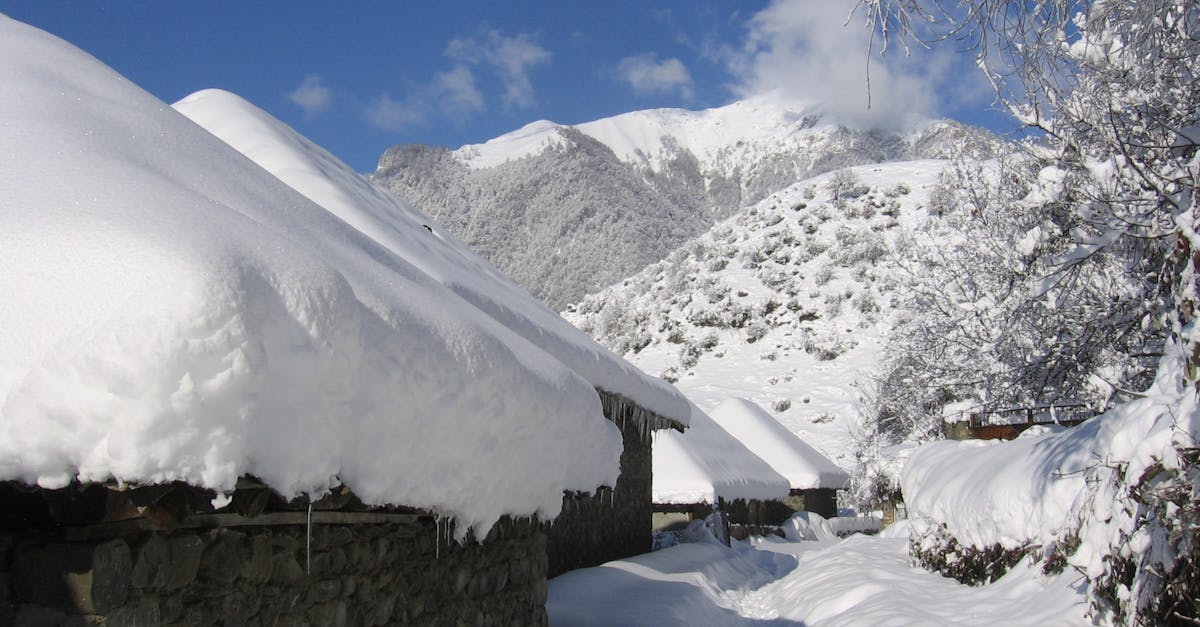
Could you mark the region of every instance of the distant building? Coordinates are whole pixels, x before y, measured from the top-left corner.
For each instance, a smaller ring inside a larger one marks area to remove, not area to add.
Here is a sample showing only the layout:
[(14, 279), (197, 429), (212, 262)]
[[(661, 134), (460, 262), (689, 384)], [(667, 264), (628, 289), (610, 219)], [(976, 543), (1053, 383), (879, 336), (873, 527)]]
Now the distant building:
[(810, 511), (827, 518), (837, 517), (836, 491), (846, 488), (850, 478), (848, 474), (777, 421), (767, 410), (748, 400), (735, 398), (727, 400), (710, 413), (713, 420), (786, 479), (789, 485), (789, 495), (781, 501), (786, 508), (774, 508), (774, 518), (797, 511)]

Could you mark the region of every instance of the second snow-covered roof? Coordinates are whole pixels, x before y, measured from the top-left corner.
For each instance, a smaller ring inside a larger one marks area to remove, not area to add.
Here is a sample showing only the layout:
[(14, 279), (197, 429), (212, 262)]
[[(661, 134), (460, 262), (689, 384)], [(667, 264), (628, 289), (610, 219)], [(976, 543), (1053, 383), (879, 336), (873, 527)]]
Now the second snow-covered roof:
[(787, 479), (792, 489), (845, 488), (849, 480), (849, 475), (823, 455), (801, 440), (756, 403), (741, 398), (731, 398), (709, 413), (713, 420)]
[(714, 503), (718, 500), (753, 499), (769, 500), (785, 498), (791, 489), (788, 480), (721, 427), (698, 408), (692, 405), (691, 425), (686, 433), (668, 431), (657, 434), (653, 444), (653, 502), (663, 504)]
[(639, 407), (684, 426), (689, 416), (687, 401), (667, 383), (645, 374), (600, 345), (540, 303), (419, 210), (388, 193), (269, 114), (232, 93), (209, 88), (180, 100), (174, 107), (304, 195), (463, 297), (495, 320), (554, 356), (597, 388), (627, 398)]

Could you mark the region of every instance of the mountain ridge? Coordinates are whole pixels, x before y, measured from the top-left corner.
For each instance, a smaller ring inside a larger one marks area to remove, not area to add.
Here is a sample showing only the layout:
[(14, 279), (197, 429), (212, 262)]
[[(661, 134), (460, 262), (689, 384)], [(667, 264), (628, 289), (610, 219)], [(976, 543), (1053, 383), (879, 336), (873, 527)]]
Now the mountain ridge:
[(699, 112), (671, 109), (639, 111), (572, 126), (538, 121), (490, 141), (454, 149), (414, 145), (395, 146), (384, 153), (372, 178), (412, 204), (422, 207), (458, 237), (539, 298), (556, 309), (639, 271), (724, 217), (802, 179), (851, 166), (919, 158), (988, 157), (999, 151), (1002, 141), (983, 130), (948, 121), (932, 121), (901, 134), (854, 130), (828, 121), (808, 105), (786, 105), (769, 99), (751, 99)]

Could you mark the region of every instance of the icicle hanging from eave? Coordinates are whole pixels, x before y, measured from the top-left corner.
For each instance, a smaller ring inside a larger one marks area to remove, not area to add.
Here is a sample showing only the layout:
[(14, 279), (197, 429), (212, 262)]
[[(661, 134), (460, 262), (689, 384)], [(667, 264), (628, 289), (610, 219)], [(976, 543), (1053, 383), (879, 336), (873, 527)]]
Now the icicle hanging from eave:
[(627, 423), (632, 422), (638, 427), (639, 433), (644, 440), (653, 431), (668, 429), (674, 429), (683, 433), (685, 426), (680, 423), (650, 411), (631, 400), (619, 394), (596, 388), (602, 402), (603, 413), (609, 420), (623, 428)]

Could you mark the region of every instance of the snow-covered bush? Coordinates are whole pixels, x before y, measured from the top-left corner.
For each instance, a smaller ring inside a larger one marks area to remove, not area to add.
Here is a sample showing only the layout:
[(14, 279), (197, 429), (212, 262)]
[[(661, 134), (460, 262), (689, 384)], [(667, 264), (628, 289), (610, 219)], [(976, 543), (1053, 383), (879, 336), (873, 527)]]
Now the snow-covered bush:
[(838, 170), (829, 180), (828, 187), (834, 205), (840, 209), (846, 207), (846, 201), (859, 198), (869, 192), (870, 188), (860, 183), (858, 178), (852, 170), (848, 169)]
[(681, 369), (688, 370), (694, 368), (699, 361), (700, 356), (703, 354), (703, 349), (697, 344), (690, 340), (682, 345), (679, 353), (680, 365)]

